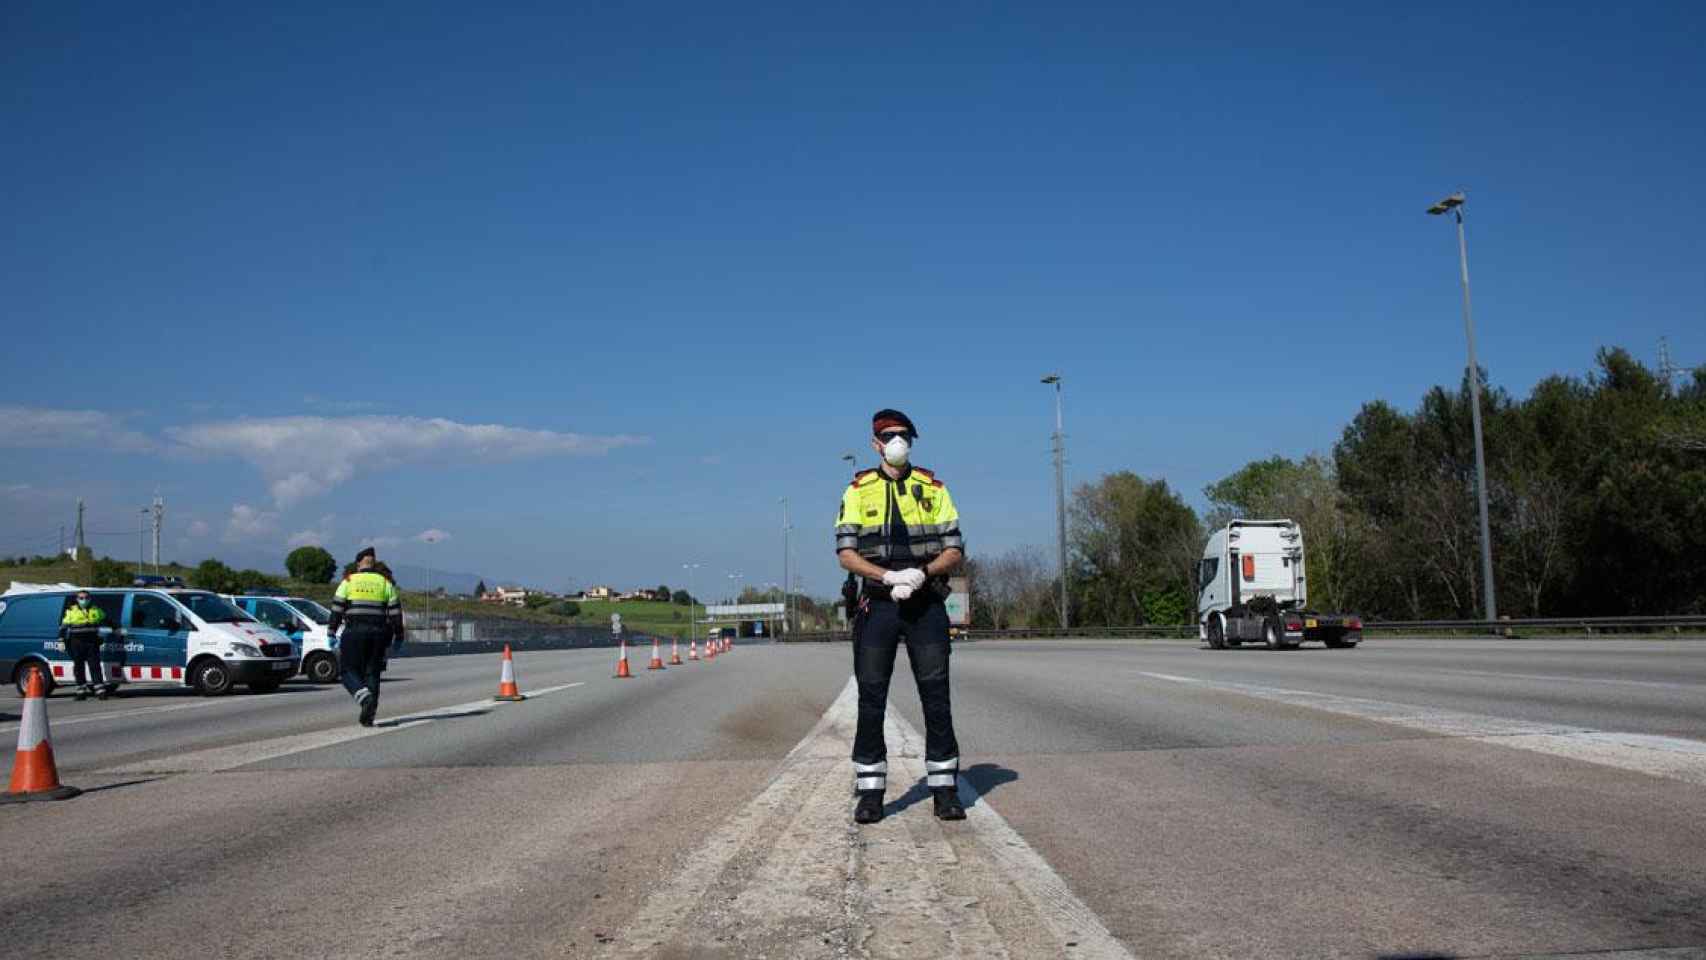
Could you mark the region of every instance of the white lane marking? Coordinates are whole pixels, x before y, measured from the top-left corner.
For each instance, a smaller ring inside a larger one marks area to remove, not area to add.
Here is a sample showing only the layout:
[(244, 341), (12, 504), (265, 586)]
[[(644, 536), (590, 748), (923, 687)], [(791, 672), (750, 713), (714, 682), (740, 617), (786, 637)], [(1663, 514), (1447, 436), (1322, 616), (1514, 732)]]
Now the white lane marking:
[[(51, 720), (51, 726), (58, 727), (115, 719), (219, 706), (243, 705), (253, 705), (246, 701), (236, 701), (211, 699), (182, 704), (141, 708)], [(18, 728), (17, 723), (0, 727), (0, 734), (15, 732)]]
[(1369, 699), (1251, 684), (1214, 681), (1141, 671), (1142, 676), (1183, 683), (1387, 723), (1436, 734), (1554, 755), (1706, 786), (1706, 741), (1675, 737), (1602, 731), (1571, 725), (1541, 723)]
[[(489, 698), (428, 709), (392, 718), (381, 718), (375, 727), (340, 728), (286, 736), (189, 752), (170, 757), (103, 768), (94, 772), (103, 774), (194, 773), (217, 772), (320, 748), (386, 734), (445, 719), (453, 719), (461, 715), (515, 705)], [(528, 692), (530, 698), (582, 686), (584, 681)]]
[(1676, 689), (1695, 691), (1706, 690), (1706, 684), (1656, 681), (1645, 681), (1592, 677), (1579, 677), (1552, 675), (1540, 675), (1486, 671), (1478, 671), (1443, 668), (1428, 668), (1429, 672), (1478, 677), (1520, 679), (1555, 682), (1590, 683)]
[[(653, 892), (620, 937), (628, 956), (653, 956), (665, 948), (720, 942), (744, 956), (759, 953), (804, 958), (954, 956), (1000, 957), (1069, 956), (1105, 960), (1131, 960), (1131, 955), (1049, 866), (962, 777), (961, 796), (973, 802), (962, 825), (934, 821), (928, 796), (870, 827), (851, 825), (851, 768), (847, 754), (857, 717), (857, 688), (851, 679), (811, 731), (788, 753), (760, 795), (718, 826), (671, 871), (669, 880)], [(891, 803), (923, 782), (923, 738), (891, 706), (886, 725)]]

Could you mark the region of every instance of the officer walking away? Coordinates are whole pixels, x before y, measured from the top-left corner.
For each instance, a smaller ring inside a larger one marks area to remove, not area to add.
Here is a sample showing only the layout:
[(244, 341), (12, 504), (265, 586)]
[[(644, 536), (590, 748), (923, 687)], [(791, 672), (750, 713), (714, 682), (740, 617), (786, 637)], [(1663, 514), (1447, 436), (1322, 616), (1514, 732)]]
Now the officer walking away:
[(328, 627), (329, 632), (337, 632), (341, 624), (344, 629), (338, 641), (341, 681), (359, 705), (359, 724), (371, 727), (378, 708), (381, 671), (388, 646), (403, 633), (403, 619), (399, 593), (393, 583), (375, 569), (377, 563), (375, 549), (367, 546), (356, 555), (357, 570), (346, 577), (335, 590)]
[(858, 721), (852, 753), (857, 800), (853, 819), (863, 825), (882, 820), (887, 768), (883, 731), (886, 702), (899, 641), (905, 640), (925, 719), (927, 784), (933, 795), (935, 816), (956, 821), (966, 816), (957, 794), (958, 747), (953, 728), (949, 688), (949, 620), (946, 610), (947, 576), (962, 564), (964, 553), (958, 515), (946, 485), (929, 471), (910, 463), (910, 450), (919, 435), (907, 415), (886, 408), (874, 414), (872, 448), (882, 457), (878, 468), (857, 472), (843, 496), (836, 531), (836, 548), (841, 567), (859, 578), (861, 595), (854, 627), (854, 670), (859, 692)]
[(100, 630), (106, 621), (105, 611), (92, 604), (90, 594), (85, 590), (79, 590), (75, 597), (75, 603), (67, 608), (62, 619), (59, 635), (73, 660), (75, 681), (78, 689), (73, 698), (82, 702), (92, 693), (102, 700), (106, 699), (110, 691), (105, 681), (100, 655), (102, 641)]

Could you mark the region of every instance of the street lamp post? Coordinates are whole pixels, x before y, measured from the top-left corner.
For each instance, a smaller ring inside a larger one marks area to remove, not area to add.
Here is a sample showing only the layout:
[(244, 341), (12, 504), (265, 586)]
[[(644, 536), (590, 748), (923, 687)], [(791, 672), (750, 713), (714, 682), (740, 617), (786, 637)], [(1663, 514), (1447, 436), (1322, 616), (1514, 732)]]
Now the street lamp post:
[(690, 625), (689, 638), (694, 640), (697, 636), (697, 625), (696, 614), (697, 602), (695, 581), (697, 569), (701, 567), (703, 563), (683, 563), (682, 568), (689, 571), (690, 584), (689, 588), (690, 604)]
[(151, 508), (142, 508), (139, 517), (139, 555), (137, 571), (137, 577), (139, 578), (143, 575), (145, 548), (145, 520), (151, 512)]
[(1042, 384), (1053, 384), (1056, 388), (1056, 429), (1053, 436), (1053, 453), (1056, 491), (1058, 564), (1060, 583), (1059, 612), (1061, 628), (1069, 627), (1069, 622), (1064, 484), (1064, 450), (1062, 377), (1056, 373), (1041, 377)]
[(1486, 617), (1487, 621), (1497, 621), (1497, 611), (1491, 547), (1480, 396), (1479, 372), (1476, 357), (1464, 220), (1462, 209), (1467, 197), (1460, 190), (1428, 208), (1428, 214), (1437, 216), (1449, 212), (1454, 215), (1459, 243), (1464, 322), (1466, 331), (1473, 435), (1475, 450), (1482, 566)]
[(790, 549), (791, 527), (789, 523), (788, 508), (788, 497), (780, 497), (782, 512), (783, 552), (782, 602), (784, 606), (783, 619), (783, 632), (790, 631), (789, 618), (790, 603), (788, 595), (788, 585), (790, 581)]

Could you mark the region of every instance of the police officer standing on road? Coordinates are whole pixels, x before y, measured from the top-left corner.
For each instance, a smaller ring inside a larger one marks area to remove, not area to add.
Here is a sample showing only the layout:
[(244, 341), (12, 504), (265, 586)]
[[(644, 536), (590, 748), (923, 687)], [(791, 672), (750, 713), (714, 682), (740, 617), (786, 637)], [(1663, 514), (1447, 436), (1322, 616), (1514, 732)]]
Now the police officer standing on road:
[(359, 705), (359, 723), (371, 727), (378, 707), (381, 674), (387, 647), (403, 633), (403, 619), (399, 593), (392, 582), (376, 570), (376, 552), (368, 546), (356, 555), (357, 570), (347, 576), (336, 588), (327, 631), (335, 633), (341, 625), (345, 628), (338, 641), (341, 681)]
[(948, 575), (960, 565), (964, 555), (958, 515), (946, 486), (929, 471), (910, 464), (910, 450), (918, 434), (909, 417), (898, 411), (886, 408), (874, 414), (872, 447), (883, 458), (878, 468), (857, 472), (843, 496), (836, 531), (836, 549), (842, 567), (860, 578), (861, 596), (854, 622), (854, 667), (859, 693), (857, 729), (852, 752), (857, 800), (853, 819), (865, 825), (882, 819), (887, 767), (883, 730), (887, 696), (899, 640), (904, 638), (923, 709), (926, 731), (926, 772), (937, 818), (960, 820), (966, 816), (957, 794), (958, 746), (953, 729), (949, 687), (949, 622), (945, 604)]
[(63, 616), (59, 633), (74, 663), (74, 678), (77, 685), (76, 700), (86, 700), (91, 693), (104, 700), (110, 692), (103, 671), (100, 655), (102, 641), (100, 630), (105, 623), (105, 613), (101, 608), (92, 604), (90, 594), (85, 590), (79, 590), (75, 597), (75, 603), (67, 608)]

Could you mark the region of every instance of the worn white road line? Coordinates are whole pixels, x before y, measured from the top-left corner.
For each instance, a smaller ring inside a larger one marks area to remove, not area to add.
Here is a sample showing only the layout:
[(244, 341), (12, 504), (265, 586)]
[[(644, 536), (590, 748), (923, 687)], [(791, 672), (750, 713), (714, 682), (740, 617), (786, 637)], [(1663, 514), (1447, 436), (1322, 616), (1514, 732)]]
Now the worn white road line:
[(1542, 723), (1332, 694), (1140, 671), (1142, 676), (1239, 694), (1382, 722), (1450, 737), (1466, 739), (1558, 756), (1706, 786), (1706, 741), (1674, 737), (1601, 731), (1572, 725)]
[[(66, 718), (51, 719), (51, 726), (56, 728), (65, 726), (116, 719), (220, 706), (246, 706), (251, 705), (249, 701), (240, 701), (213, 699), (199, 699), (194, 702), (114, 711)], [(0, 734), (15, 732), (18, 728), (17, 724), (0, 725)]]
[[(325, 747), (395, 732), (428, 723), (513, 705), (488, 698), (465, 703), (438, 707), (381, 720), (373, 727), (342, 727), (194, 751), (167, 757), (98, 769), (95, 773), (121, 775), (169, 773), (206, 773), (222, 771)], [(526, 692), (532, 698), (584, 685), (583, 681)]]
[(1529, 674), (1466, 670), (1446, 668), (1427, 668), (1429, 672), (1455, 675), (1505, 679), (1519, 679), (1551, 682), (1584, 683), (1632, 686), (1706, 692), (1706, 685), (1696, 683), (1632, 680), (1613, 678)]
[[(679, 957), (896, 958), (959, 956), (1021, 960), (1042, 955), (1131, 960), (1131, 956), (1034, 850), (961, 778), (961, 796), (972, 804), (963, 824), (935, 821), (924, 781), (922, 738), (891, 708), (887, 724), (891, 814), (880, 824), (860, 828), (851, 823), (849, 744), (856, 724), (857, 687), (850, 681), (809, 734), (788, 754), (765, 789), (689, 852), (619, 936), (628, 956)], [(892, 808), (902, 799), (913, 801), (898, 811)]]

